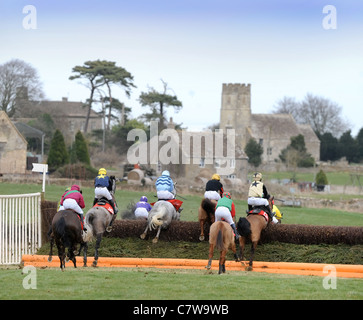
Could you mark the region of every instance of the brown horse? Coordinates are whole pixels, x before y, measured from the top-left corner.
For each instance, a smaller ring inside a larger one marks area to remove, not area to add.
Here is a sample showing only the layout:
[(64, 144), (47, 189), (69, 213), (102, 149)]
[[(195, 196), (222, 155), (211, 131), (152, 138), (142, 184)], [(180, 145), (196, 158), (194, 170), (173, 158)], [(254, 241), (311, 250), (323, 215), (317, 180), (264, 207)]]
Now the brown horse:
[[(237, 224), (237, 229), (240, 236), (239, 240), (240, 248), (240, 259), (243, 260), (245, 244), (248, 238), (252, 241), (251, 249), (251, 253), (248, 267), (246, 267), (247, 272), (253, 270), (253, 262), (255, 250), (260, 239), (261, 233), (267, 226), (270, 221), (270, 219), (267, 214), (261, 208), (255, 209), (250, 211), (247, 218), (240, 218)], [(269, 201), (270, 208), (272, 208), (272, 204), (270, 200)]]
[(205, 223), (209, 224), (209, 226), (213, 224), (215, 220), (215, 209), (217, 202), (216, 200), (212, 200), (205, 198), (201, 201), (201, 202), (200, 206), (198, 210), (198, 220), (200, 224), (200, 233), (199, 240), (202, 241), (205, 239), (204, 232), (204, 225)]
[(225, 265), (226, 255), (229, 249), (233, 250), (234, 256), (236, 261), (239, 261), (237, 256), (236, 251), (235, 239), (233, 231), (231, 227), (227, 222), (221, 221), (217, 221), (212, 224), (210, 229), (210, 233), (209, 242), (210, 243), (209, 250), (209, 259), (206, 268), (210, 270), (214, 251), (215, 246), (220, 251), (219, 268), (219, 274), (225, 273)]
[[(75, 255), (76, 249), (77, 244), (81, 244), (80, 252), (82, 248), (85, 244), (82, 237), (82, 228), (79, 216), (72, 210), (62, 210), (56, 213), (52, 221), (51, 231), (50, 236), (50, 251), (48, 259), (50, 263), (52, 261), (53, 247), (55, 241), (58, 251), (58, 255), (60, 260), (60, 267), (62, 271), (64, 271), (66, 259), (66, 250), (68, 247), (68, 252), (67, 256), (73, 263), (75, 268), (77, 268), (76, 263), (76, 259)], [(86, 258), (86, 254), (84, 260), (84, 262)]]

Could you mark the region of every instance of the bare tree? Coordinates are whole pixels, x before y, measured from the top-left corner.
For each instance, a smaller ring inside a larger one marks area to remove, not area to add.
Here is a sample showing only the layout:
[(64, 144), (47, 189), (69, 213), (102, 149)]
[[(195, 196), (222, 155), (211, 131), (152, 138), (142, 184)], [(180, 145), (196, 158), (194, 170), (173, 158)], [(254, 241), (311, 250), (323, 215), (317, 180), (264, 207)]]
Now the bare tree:
[(272, 112), (278, 114), (282, 113), (283, 114), (291, 114), (296, 121), (298, 117), (299, 108), (299, 104), (296, 100), (295, 98), (285, 96), (276, 103), (273, 108), (274, 108)]
[(331, 132), (334, 135), (338, 136), (344, 132), (348, 129), (348, 124), (342, 117), (341, 113), (343, 108), (336, 103), (330, 100), (323, 97), (314, 95), (310, 93), (307, 93), (304, 99), (300, 104), (297, 122), (305, 124), (310, 124), (312, 128), (315, 132), (319, 134), (323, 134), (327, 132)]
[(338, 136), (347, 130), (348, 126), (347, 122), (341, 116), (342, 108), (336, 103), (323, 97), (314, 95), (308, 92), (305, 97), (301, 102), (297, 102), (295, 98), (287, 97), (280, 99), (274, 107), (273, 113), (286, 113), (291, 114), (297, 123), (302, 124), (310, 124), (312, 128), (317, 134), (321, 135), (330, 131), (334, 136)]
[(21, 100), (38, 100), (44, 97), (41, 83), (36, 69), (29, 64), (19, 59), (13, 59), (1, 65), (0, 66), (0, 109), (6, 112), (9, 116), (13, 116), (15, 112), (22, 106), (17, 103)]

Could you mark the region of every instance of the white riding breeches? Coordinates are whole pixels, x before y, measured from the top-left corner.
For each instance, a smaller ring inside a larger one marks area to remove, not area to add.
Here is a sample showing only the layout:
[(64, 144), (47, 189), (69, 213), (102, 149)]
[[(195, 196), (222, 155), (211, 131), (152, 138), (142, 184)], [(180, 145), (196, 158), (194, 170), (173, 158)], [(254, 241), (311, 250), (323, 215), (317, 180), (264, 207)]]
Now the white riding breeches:
[(95, 190), (95, 198), (99, 199), (103, 197), (104, 197), (108, 200), (113, 200), (112, 196), (109, 191), (106, 187), (96, 187)]
[(226, 207), (217, 207), (217, 209), (215, 211), (215, 221), (222, 221), (222, 219), (229, 223), (230, 225), (233, 224), (234, 224), (234, 222), (232, 218), (231, 214), (228, 208)]
[(269, 204), (268, 200), (264, 198), (250, 197), (248, 199), (248, 205), (255, 206), (269, 206)]
[(160, 190), (162, 191), (157, 191), (157, 198), (160, 200), (170, 200), (175, 198), (173, 193), (170, 192), (166, 190)]
[(148, 219), (148, 212), (146, 208), (136, 208), (135, 213), (135, 217), (138, 219)]
[(63, 206), (64, 210), (69, 209), (71, 209), (75, 211), (80, 214), (83, 214), (83, 210), (82, 209), (78, 204), (76, 201), (77, 200), (72, 199), (68, 198), (70, 199), (65, 199), (63, 202)]
[(215, 191), (205, 191), (204, 196), (204, 198), (212, 200), (216, 200), (217, 201), (221, 199), (219, 192)]

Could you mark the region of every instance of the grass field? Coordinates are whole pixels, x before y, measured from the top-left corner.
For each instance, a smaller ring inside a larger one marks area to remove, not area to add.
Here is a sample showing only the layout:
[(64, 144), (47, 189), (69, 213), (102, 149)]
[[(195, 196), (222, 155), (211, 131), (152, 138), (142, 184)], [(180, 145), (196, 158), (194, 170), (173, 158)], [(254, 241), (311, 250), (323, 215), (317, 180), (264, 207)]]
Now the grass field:
[(67, 268), (65, 272), (61, 272), (60, 269), (36, 269), (36, 289), (23, 289), (23, 282), (25, 275), (18, 269), (12, 268), (8, 269), (0, 268), (0, 283), (2, 284), (0, 292), (0, 299), (107, 299), (140, 300), (244, 300), (252, 299), (271, 300), (310, 299), (363, 299), (363, 279), (337, 279), (336, 289), (324, 290), (323, 277), (314, 277), (252, 273), (230, 271), (223, 275), (200, 270), (163, 270), (148, 268), (140, 269), (96, 268)]
[[(184, 270), (135, 269), (67, 268), (63, 273), (58, 269), (36, 269), (37, 289), (23, 289), (23, 281), (26, 276), (18, 267), (0, 267), (0, 299), (88, 299), (177, 300), (233, 300), (260, 299), (264, 300), (315, 299), (363, 299), (363, 279), (337, 279), (337, 288), (328, 290), (323, 288), (323, 277), (280, 275), (229, 271), (225, 274), (218, 276), (216, 271)], [(357, 263), (363, 259), (363, 246), (346, 247), (342, 246), (295, 246), (276, 243), (258, 247), (256, 261), (265, 259), (295, 261), (297, 256), (310, 258), (312, 262), (335, 263), (337, 258), (356, 259)], [(204, 258), (207, 254), (207, 243), (164, 243), (160, 241), (157, 245), (138, 239), (104, 239), (100, 255), (137, 256), (154, 255), (159, 257), (173, 254), (182, 259), (183, 253), (189, 257), (191, 251), (198, 252), (199, 256), (194, 258)], [(363, 214), (326, 209), (283, 208), (284, 216), (283, 223), (296, 223), (324, 225), (342, 225), (363, 226)], [(185, 195), (182, 216), (181, 220), (197, 221), (197, 210), (202, 196)], [(15, 185), (0, 183), (0, 194), (10, 194), (40, 192), (40, 185)], [(117, 190), (116, 199), (122, 212), (130, 201), (136, 202), (143, 193), (125, 190)], [(64, 190), (64, 186), (46, 185), (46, 200), (58, 201)], [(83, 188), (86, 205), (86, 210), (90, 208), (94, 194), (93, 188)], [(235, 200), (237, 217), (244, 216), (246, 205), (245, 200)], [(153, 201), (153, 193), (145, 193)], [(41, 249), (47, 253), (47, 246)]]

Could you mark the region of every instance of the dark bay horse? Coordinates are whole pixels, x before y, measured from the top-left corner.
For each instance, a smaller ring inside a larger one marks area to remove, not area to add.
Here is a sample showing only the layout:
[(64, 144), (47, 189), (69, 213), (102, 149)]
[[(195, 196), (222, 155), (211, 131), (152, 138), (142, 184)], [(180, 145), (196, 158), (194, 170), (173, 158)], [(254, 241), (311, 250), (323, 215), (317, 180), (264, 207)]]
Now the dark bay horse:
[(200, 206), (198, 210), (198, 219), (200, 226), (200, 233), (199, 240), (203, 242), (205, 238), (204, 233), (204, 225), (208, 223), (209, 226), (213, 224), (215, 220), (215, 209), (217, 202), (216, 200), (212, 200), (205, 198), (201, 201), (201, 202)]
[(226, 255), (229, 249), (233, 250), (235, 261), (239, 261), (236, 252), (235, 237), (231, 226), (227, 222), (221, 221), (217, 221), (212, 224), (210, 228), (210, 232), (209, 241), (210, 244), (209, 249), (209, 259), (206, 268), (210, 270), (211, 266), (212, 260), (215, 247), (220, 251), (219, 266), (219, 274), (225, 273), (225, 265)]
[[(76, 260), (75, 256), (76, 248), (77, 244), (81, 244), (80, 250), (85, 244), (82, 237), (82, 231), (81, 222), (79, 216), (72, 210), (63, 210), (56, 213), (52, 221), (50, 237), (50, 251), (48, 259), (49, 263), (52, 260), (54, 240), (58, 250), (58, 254), (60, 261), (60, 267), (62, 271), (64, 271), (66, 259), (66, 250), (68, 247), (68, 252), (67, 256), (73, 263), (76, 269)], [(87, 256), (84, 254), (84, 263)]]
[[(240, 248), (240, 259), (243, 260), (245, 244), (247, 239), (250, 239), (252, 243), (251, 248), (251, 253), (248, 267), (246, 267), (247, 272), (253, 270), (253, 261), (256, 247), (260, 239), (261, 233), (267, 226), (270, 221), (270, 219), (266, 213), (261, 208), (257, 208), (251, 211), (246, 218), (240, 218), (237, 224), (237, 229), (240, 236), (239, 240)], [(269, 199), (269, 205), (272, 210), (272, 203)]]

